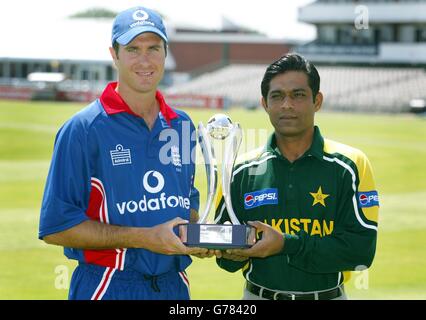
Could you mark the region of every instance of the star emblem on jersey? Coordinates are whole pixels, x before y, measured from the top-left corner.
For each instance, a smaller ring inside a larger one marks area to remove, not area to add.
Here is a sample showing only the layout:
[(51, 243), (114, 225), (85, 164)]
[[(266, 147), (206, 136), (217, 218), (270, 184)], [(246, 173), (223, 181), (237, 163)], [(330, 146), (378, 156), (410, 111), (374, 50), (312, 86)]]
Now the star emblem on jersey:
[(319, 203), (320, 204), (325, 207), (326, 207), (325, 200), (327, 198), (331, 195), (327, 194), (324, 194), (322, 190), (322, 187), (320, 186), (317, 192), (310, 192), (310, 193), (314, 200), (312, 206), (314, 206)]

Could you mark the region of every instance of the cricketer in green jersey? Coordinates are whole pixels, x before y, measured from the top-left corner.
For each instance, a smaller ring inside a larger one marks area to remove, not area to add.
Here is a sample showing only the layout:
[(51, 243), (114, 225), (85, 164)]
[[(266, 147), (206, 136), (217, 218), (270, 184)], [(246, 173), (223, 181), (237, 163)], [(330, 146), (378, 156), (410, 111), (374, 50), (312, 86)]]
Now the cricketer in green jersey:
[[(249, 223), (257, 228), (259, 240), (252, 248), (229, 250), (216, 254), (218, 266), (233, 273), (241, 268), (246, 281), (243, 299), (346, 299), (343, 284), (352, 270), (361, 270), (371, 266), (375, 254), (377, 235), (379, 201), (370, 164), (365, 154), (354, 148), (323, 138), (318, 127), (314, 125), (314, 115), (321, 108), (323, 97), (319, 90), (320, 78), (315, 66), (297, 54), (288, 54), (270, 65), (267, 69), (262, 82), (262, 104), (275, 130), (264, 147), (249, 154), (235, 166), (231, 190), (232, 204), (239, 220), (243, 223)], [(216, 221), (223, 223), (229, 220), (223, 199), (220, 195), (216, 208)]]

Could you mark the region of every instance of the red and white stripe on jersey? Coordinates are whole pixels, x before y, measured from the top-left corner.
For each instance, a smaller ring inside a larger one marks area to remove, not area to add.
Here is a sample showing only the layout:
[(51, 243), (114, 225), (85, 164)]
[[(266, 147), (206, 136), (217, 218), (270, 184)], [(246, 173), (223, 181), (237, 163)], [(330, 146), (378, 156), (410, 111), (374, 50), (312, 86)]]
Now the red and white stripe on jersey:
[(108, 208), (107, 203), (106, 193), (104, 187), (102, 183), (99, 179), (91, 177), (91, 186), (92, 186), (89, 203), (89, 209), (90, 207), (90, 203), (92, 198), (92, 194), (94, 190), (98, 191), (97, 195), (100, 195), (101, 199), (99, 199), (99, 196), (94, 199), (95, 203), (95, 205), (99, 206), (99, 209), (95, 211), (97, 214), (97, 220), (103, 223), (109, 224)]
[(101, 281), (95, 291), (91, 298), (91, 300), (101, 300), (106, 292), (108, 288), (111, 281), (113, 275), (116, 269), (107, 267), (105, 271), (101, 280)]
[(179, 275), (183, 282), (187, 288), (188, 292), (188, 296), (190, 297), (190, 286), (189, 281), (187, 275), (185, 271), (181, 271), (183, 272), (178, 272)]
[(116, 257), (115, 268), (122, 271), (123, 269), (124, 271), (124, 265), (126, 250), (128, 249), (116, 249), (117, 255), (116, 253)]
[[(99, 221), (106, 224), (109, 224), (109, 220), (107, 200), (105, 189), (101, 180), (92, 177), (91, 182), (91, 191), (89, 201), (89, 205), (86, 214), (93, 220)], [(124, 269), (126, 249), (108, 249), (104, 250), (84, 250), (84, 254), (86, 263), (90, 263), (106, 267), (111, 267), (120, 270)]]

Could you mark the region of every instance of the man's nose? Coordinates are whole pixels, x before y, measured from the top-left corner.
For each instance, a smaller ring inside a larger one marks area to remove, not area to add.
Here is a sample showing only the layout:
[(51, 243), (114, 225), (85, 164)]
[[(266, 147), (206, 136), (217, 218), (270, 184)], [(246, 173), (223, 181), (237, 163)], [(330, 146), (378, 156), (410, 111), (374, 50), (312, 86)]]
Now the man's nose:
[(148, 64), (150, 63), (150, 59), (149, 52), (145, 51), (146, 52), (142, 51), (139, 56), (138, 58), (138, 62), (142, 64)]
[(292, 105), (291, 96), (290, 98), (287, 94), (284, 98), (283, 96), (283, 100), (281, 104), (281, 108), (286, 109), (294, 107)]

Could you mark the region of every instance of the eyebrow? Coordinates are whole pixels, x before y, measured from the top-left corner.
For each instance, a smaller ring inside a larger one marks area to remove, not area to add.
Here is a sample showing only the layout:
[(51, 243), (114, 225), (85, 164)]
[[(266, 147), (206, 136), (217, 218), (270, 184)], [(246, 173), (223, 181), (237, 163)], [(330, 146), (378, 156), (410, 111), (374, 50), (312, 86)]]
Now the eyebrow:
[(273, 90), (269, 92), (269, 95), (271, 95), (275, 93), (282, 93), (282, 90), (276, 89), (277, 90)]
[[(292, 89), (291, 92), (306, 92), (306, 89), (304, 88), (294, 88), (296, 89)], [(281, 93), (286, 91), (284, 90), (276, 89), (269, 92), (270, 95), (276, 93)]]

